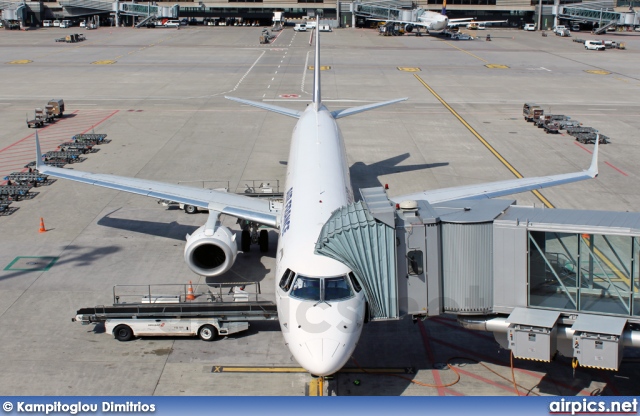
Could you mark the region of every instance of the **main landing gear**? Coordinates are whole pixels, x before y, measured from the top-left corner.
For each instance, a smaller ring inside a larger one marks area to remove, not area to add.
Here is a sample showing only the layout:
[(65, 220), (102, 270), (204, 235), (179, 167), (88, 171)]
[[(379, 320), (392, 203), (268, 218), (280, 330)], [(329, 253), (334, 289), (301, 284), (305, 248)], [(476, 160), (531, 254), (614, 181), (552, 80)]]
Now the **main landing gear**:
[(241, 234), (241, 249), (244, 253), (249, 252), (252, 244), (258, 244), (261, 253), (266, 253), (269, 248), (269, 234), (266, 229), (258, 230), (259, 224), (253, 222), (241, 221), (243, 230)]

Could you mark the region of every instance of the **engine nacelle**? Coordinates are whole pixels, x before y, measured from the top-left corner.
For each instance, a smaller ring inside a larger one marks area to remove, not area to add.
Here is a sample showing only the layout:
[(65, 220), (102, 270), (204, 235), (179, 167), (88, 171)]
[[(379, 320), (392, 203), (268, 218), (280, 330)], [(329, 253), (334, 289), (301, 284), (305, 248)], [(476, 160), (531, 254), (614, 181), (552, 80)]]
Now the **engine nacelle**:
[(229, 270), (234, 263), (238, 252), (237, 245), (235, 240), (236, 236), (226, 227), (218, 225), (212, 235), (208, 235), (205, 231), (205, 226), (200, 227), (192, 234), (187, 236), (187, 240), (184, 253), (185, 261), (191, 270), (199, 275), (212, 277), (217, 276)]
[(414, 27), (415, 26), (411, 24), (407, 24), (405, 27), (405, 30), (407, 33), (411, 33), (413, 31)]

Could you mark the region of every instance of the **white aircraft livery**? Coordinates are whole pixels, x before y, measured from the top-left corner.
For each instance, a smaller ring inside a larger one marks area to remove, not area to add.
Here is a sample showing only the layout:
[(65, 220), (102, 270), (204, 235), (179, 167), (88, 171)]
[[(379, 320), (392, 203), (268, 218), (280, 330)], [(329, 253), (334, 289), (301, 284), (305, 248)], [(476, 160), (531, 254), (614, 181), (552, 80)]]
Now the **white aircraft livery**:
[[(356, 348), (363, 326), (365, 311), (365, 296), (357, 277), (342, 263), (314, 253), (315, 244), (322, 227), (334, 211), (354, 201), (343, 137), (337, 123), (337, 119), (402, 101), (406, 98), (370, 104), (331, 112), (322, 104), (320, 76), (320, 32), (316, 29), (313, 101), (303, 112), (268, 104), (230, 97), (228, 99), (298, 119), (292, 135), (286, 174), (283, 208), (275, 209), (269, 201), (215, 190), (201, 189), (154, 181), (51, 167), (43, 164), (38, 137), (36, 133), (37, 170), (43, 174), (190, 205), (210, 211), (207, 222), (187, 238), (184, 253), (185, 261), (192, 271), (201, 276), (218, 276), (231, 269), (238, 252), (235, 234), (220, 223), (219, 216), (223, 214), (241, 219), (256, 233), (257, 225), (266, 225), (279, 230), (276, 258), (275, 293), (279, 319), (285, 342), (298, 363), (313, 375), (322, 376), (333, 374), (344, 366)], [(409, 199), (425, 200), (432, 203), (462, 199), (491, 197), (510, 194), (593, 178), (597, 175), (597, 158), (598, 148), (596, 144), (590, 168), (586, 171), (533, 178), (518, 179), (429, 191), (394, 198), (397, 202)], [(267, 233), (264, 229), (256, 240), (265, 251), (269, 244), (263, 245)], [(242, 247), (249, 244), (249, 229), (242, 231)]]
[(397, 23), (403, 24), (406, 32), (410, 33), (415, 28), (418, 33), (421, 28), (425, 29), (427, 33), (441, 33), (447, 29), (462, 26), (468, 26), (472, 21), (476, 26), (479, 24), (486, 24), (503, 23), (507, 20), (495, 21), (476, 21), (475, 18), (468, 18), (450, 19), (446, 14), (446, 0), (443, 3), (442, 11), (440, 13), (433, 11), (421, 9), (416, 9), (412, 11), (413, 18), (409, 20), (377, 19), (368, 19), (372, 20)]

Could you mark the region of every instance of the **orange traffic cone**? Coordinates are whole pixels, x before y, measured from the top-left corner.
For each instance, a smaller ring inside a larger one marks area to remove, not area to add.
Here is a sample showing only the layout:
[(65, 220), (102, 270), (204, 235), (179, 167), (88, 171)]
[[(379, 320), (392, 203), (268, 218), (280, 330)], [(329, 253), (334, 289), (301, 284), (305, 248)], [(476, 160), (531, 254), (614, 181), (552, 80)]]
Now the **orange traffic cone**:
[(43, 218), (41, 216), (40, 220), (40, 224), (39, 233), (43, 233), (47, 231), (44, 224)]
[(191, 301), (195, 300), (195, 297), (191, 281), (189, 281), (189, 284), (187, 292), (186, 299), (187, 301)]

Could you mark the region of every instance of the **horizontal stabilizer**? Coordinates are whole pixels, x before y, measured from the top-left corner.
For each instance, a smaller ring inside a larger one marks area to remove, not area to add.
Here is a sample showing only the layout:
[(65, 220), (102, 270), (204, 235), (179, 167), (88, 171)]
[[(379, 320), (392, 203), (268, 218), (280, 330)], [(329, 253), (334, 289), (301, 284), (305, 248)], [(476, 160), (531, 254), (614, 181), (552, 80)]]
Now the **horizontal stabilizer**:
[(234, 101), (256, 107), (262, 109), (274, 112), (280, 114), (296, 118), (298, 118), (301, 116), (302, 112), (274, 105), (243, 99), (237, 98), (235, 97), (225, 96), (225, 98)]
[(345, 117), (363, 112), (381, 107), (399, 102), (404, 101), (408, 99), (408, 97), (403, 98), (382, 102), (375, 103), (341, 110), (337, 110), (332, 112), (331, 113), (335, 119), (337, 119)]

